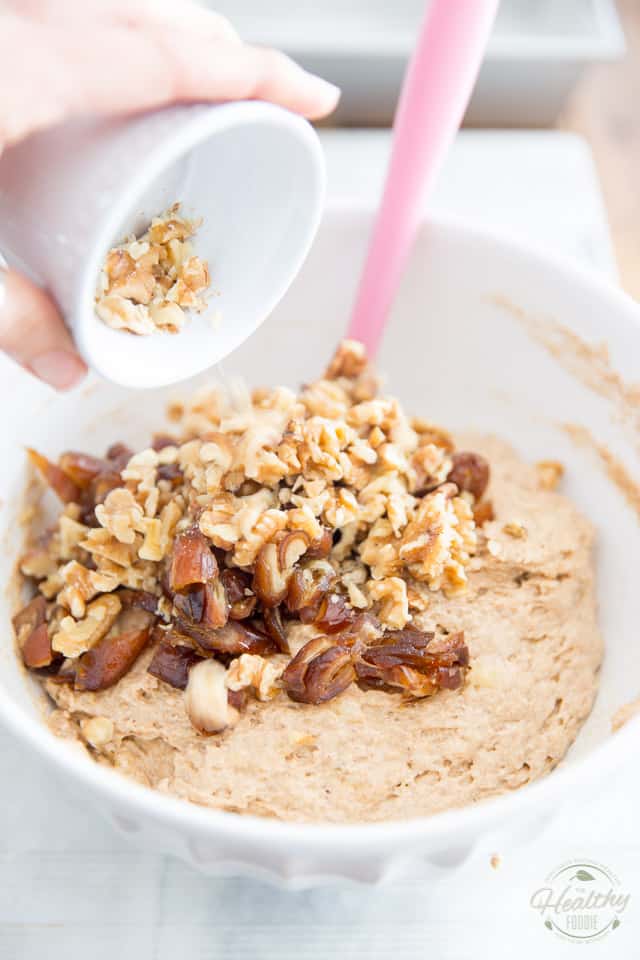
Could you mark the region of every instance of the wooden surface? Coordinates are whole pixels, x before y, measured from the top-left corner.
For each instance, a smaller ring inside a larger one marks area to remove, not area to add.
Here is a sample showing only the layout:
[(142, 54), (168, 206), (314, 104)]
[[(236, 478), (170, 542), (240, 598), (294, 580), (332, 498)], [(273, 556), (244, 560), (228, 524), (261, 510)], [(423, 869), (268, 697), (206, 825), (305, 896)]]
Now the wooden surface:
[(618, 0), (618, 8), (627, 39), (628, 50), (624, 61), (595, 67), (587, 70), (566, 107), (558, 126), (584, 136), (591, 147), (601, 184), (622, 285), (631, 295), (640, 301), (640, 0)]

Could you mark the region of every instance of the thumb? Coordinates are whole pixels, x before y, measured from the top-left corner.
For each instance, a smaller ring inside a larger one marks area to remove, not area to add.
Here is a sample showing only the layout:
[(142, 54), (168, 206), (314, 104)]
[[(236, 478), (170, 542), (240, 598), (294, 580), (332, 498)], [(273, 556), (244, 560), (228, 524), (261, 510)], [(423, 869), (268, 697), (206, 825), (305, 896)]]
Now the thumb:
[(77, 352), (55, 302), (46, 291), (29, 281), (25, 276), (14, 270), (4, 270), (0, 261), (0, 350), (6, 353), (20, 365), (58, 390), (66, 390), (77, 384), (84, 377), (87, 368)]

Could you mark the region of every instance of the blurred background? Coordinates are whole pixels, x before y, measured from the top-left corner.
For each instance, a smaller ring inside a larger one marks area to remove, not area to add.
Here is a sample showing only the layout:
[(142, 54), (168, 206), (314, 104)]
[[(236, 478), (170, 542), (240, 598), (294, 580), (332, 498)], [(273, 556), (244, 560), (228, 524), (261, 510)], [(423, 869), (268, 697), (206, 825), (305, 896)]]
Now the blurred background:
[[(229, 17), (245, 39), (282, 48), (309, 69), (324, 76), (341, 87), (344, 96), (332, 122), (360, 125), (385, 124), (391, 120), (405, 64), (411, 51), (425, 4), (424, 0), (300, 0), (210, 0), (208, 4)], [(553, 124), (585, 64), (611, 61), (620, 57), (624, 50), (623, 36), (613, 0), (502, 0), (485, 62), (465, 122), (474, 126), (545, 126)]]
[[(465, 128), (561, 130), (582, 135), (591, 149), (604, 200), (621, 284), (633, 295), (640, 299), (640, 189), (637, 185), (640, 154), (640, 29), (640, 0), (502, 0), (488, 51), (464, 122)], [(245, 39), (282, 48), (308, 68), (337, 83), (344, 90), (340, 107), (328, 123), (345, 127), (378, 127), (390, 124), (402, 76), (425, 4), (422, 0), (250, 0), (204, 0), (210, 6), (229, 17)], [(556, 137), (553, 148), (558, 152), (560, 142)]]

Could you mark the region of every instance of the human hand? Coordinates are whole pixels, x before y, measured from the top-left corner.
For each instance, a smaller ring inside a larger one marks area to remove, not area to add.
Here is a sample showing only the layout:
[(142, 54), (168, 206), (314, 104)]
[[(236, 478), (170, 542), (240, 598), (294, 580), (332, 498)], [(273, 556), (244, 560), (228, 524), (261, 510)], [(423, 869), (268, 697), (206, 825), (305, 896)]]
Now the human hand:
[[(313, 119), (331, 113), (339, 98), (338, 88), (307, 72), (280, 52), (244, 44), (226, 19), (187, 0), (55, 0), (8, 0), (0, 16), (0, 151), (36, 131), (81, 114), (128, 114), (176, 102), (251, 99), (266, 99)], [(0, 268), (0, 348), (24, 367), (59, 390), (71, 388), (87, 372), (56, 305), (50, 295), (16, 271)]]

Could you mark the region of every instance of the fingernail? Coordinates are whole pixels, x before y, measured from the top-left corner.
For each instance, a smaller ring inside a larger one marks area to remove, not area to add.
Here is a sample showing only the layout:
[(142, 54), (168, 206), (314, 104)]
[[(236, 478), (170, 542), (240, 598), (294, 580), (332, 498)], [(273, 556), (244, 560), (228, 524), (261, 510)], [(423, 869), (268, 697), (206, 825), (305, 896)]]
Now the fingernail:
[(322, 90), (323, 95), (326, 99), (327, 107), (330, 103), (332, 109), (337, 105), (342, 93), (341, 88), (334, 84), (314, 74), (309, 74), (315, 82), (318, 91)]
[(319, 77), (315, 73), (311, 75), (314, 76), (319, 85), (323, 87), (328, 100), (331, 99), (336, 104), (342, 95), (342, 90), (333, 83), (331, 83), (323, 77)]
[(341, 95), (341, 89), (337, 86), (316, 74), (305, 69), (296, 63), (295, 66), (299, 74), (300, 80), (306, 84), (307, 91), (323, 101), (323, 108), (327, 113), (333, 109), (337, 104)]
[(87, 369), (81, 359), (75, 354), (65, 351), (51, 351), (40, 355), (31, 360), (27, 365), (33, 374), (58, 390), (67, 390), (74, 386), (85, 376)]

